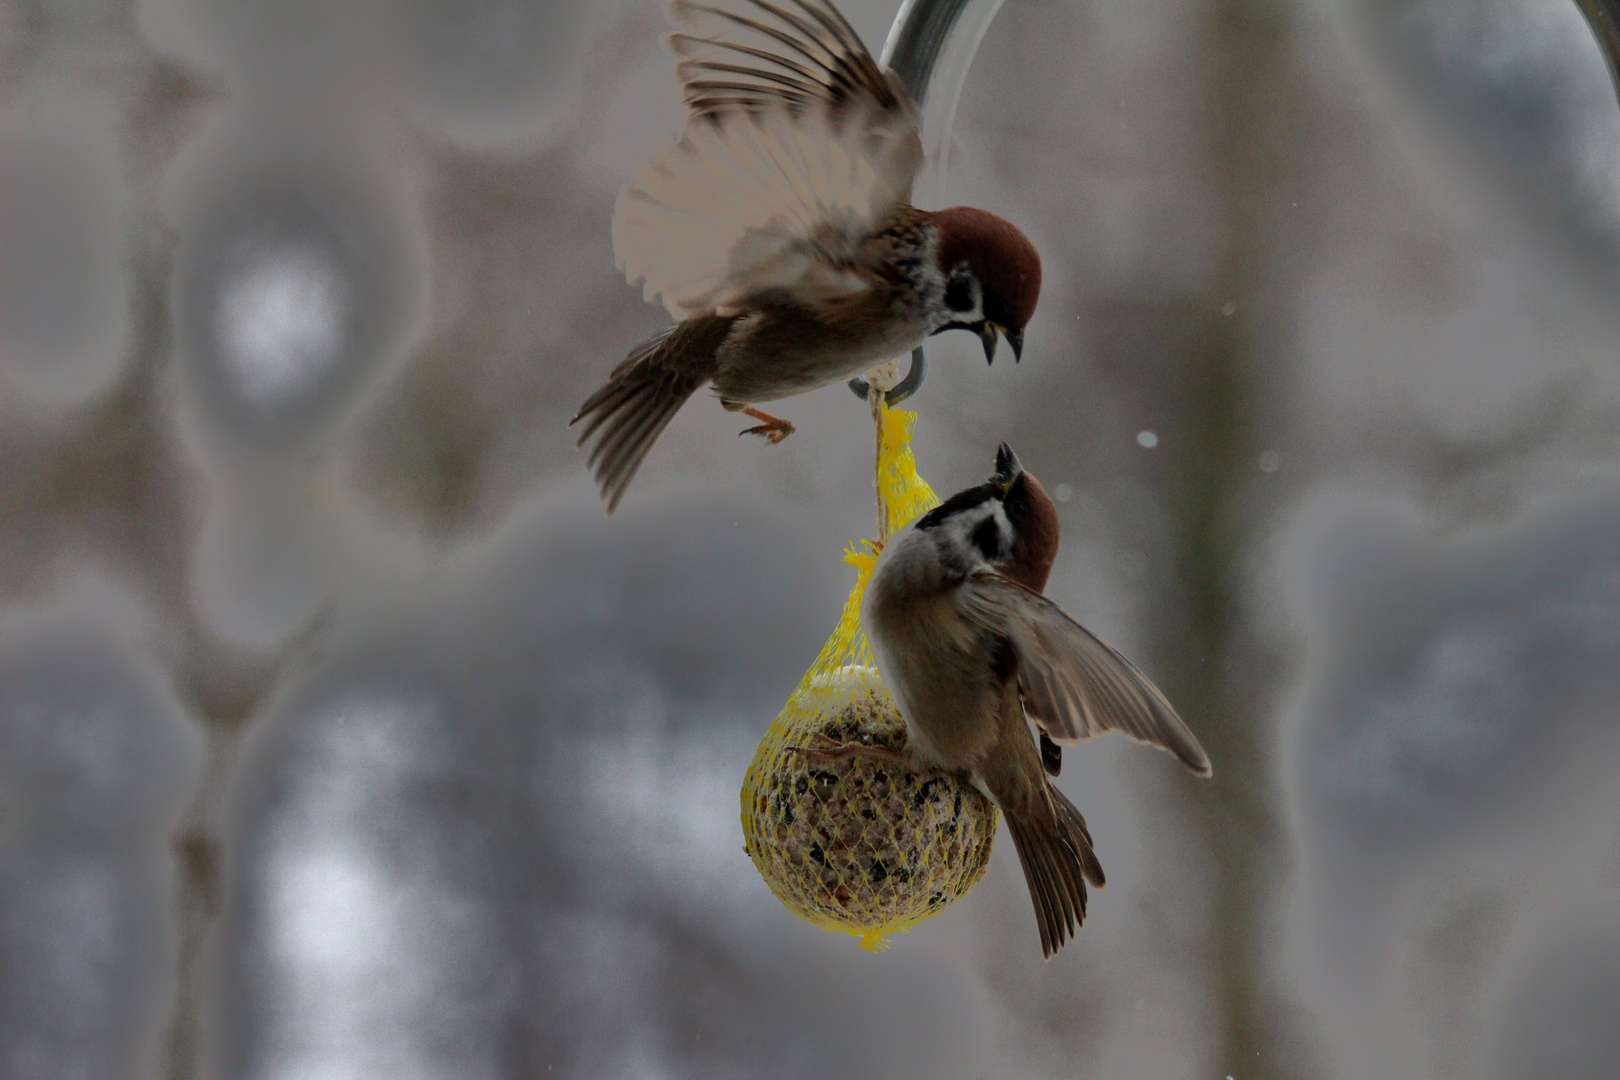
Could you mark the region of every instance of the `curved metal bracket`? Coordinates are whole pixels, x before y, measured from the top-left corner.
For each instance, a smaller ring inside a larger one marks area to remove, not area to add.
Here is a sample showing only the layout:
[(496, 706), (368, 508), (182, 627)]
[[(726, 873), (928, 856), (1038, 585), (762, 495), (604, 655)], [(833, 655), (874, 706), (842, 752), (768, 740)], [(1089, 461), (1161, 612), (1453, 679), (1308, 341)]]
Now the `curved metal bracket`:
[[(1003, 0), (905, 0), (896, 16), (879, 62), (896, 72), (920, 108), (921, 139), (928, 161), (913, 188), (912, 203), (921, 206), (938, 203), (942, 198), (951, 129), (963, 84), (975, 53)], [(911, 366), (904, 380), (885, 393), (885, 400), (891, 407), (911, 396), (922, 385), (926, 372), (925, 352), (921, 346), (913, 350)], [(850, 379), (850, 390), (865, 401), (869, 390), (866, 379)]]
[[(902, 380), (884, 394), (885, 403), (892, 407), (909, 398), (921, 385), (926, 375), (926, 356), (923, 346), (918, 346), (913, 350), (908, 372)], [(858, 376), (849, 381), (848, 385), (855, 394), (864, 401), (868, 399), (870, 386), (866, 379)]]
[(1620, 0), (1576, 0), (1604, 56), (1618, 94), (1620, 94)]

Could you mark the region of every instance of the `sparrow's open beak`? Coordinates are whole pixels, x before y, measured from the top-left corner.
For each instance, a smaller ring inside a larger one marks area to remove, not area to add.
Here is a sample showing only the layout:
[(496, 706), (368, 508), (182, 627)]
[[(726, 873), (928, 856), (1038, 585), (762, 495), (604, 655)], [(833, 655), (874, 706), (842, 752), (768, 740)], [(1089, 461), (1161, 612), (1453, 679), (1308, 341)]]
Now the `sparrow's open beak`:
[(993, 365), (997, 344), (997, 328), (987, 321), (979, 323), (977, 330), (982, 342), (988, 364)]
[(1009, 489), (1023, 471), (1021, 464), (1016, 455), (1007, 443), (1002, 442), (999, 446), (996, 458), (993, 482), (1004, 491)]
[(1016, 364), (1021, 358), (1021, 354), (1024, 334), (1022, 330), (1013, 331), (1004, 329), (1003, 333), (1012, 350)]

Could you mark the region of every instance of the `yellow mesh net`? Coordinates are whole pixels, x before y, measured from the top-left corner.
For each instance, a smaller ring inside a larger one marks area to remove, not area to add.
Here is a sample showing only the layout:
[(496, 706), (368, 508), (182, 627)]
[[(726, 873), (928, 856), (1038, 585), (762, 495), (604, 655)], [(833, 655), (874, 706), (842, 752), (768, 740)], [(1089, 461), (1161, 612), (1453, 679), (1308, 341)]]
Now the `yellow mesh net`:
[[(741, 793), (741, 816), (747, 850), (769, 886), (790, 910), (822, 928), (859, 935), (864, 949), (884, 948), (887, 934), (910, 929), (964, 895), (985, 873), (997, 824), (997, 809), (976, 789), (950, 773), (860, 754), (831, 759), (798, 752), (859, 743), (899, 751), (907, 742), (904, 722), (873, 666), (870, 648), (859, 622), (859, 606), (877, 558), (871, 542), (848, 549), (844, 558), (857, 568), (857, 579), (832, 635), (765, 734), (748, 769)], [(890, 534), (940, 502), (917, 472), (909, 438), (917, 414), (881, 406), (874, 412), (878, 425), (877, 481), (880, 509)]]

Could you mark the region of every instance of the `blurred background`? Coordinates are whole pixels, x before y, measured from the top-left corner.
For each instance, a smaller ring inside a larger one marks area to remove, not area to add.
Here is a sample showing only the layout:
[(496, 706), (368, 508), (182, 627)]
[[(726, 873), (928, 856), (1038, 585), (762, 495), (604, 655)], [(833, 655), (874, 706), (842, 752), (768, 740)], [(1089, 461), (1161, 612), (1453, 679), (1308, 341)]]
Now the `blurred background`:
[[(1620, 1069), (1620, 110), (1603, 56), (1576, 0), (1008, 0), (984, 39), (957, 113), (947, 197), (1009, 216), (1041, 247), (1046, 282), (1021, 365), (985, 366), (970, 334), (934, 339), (915, 445), (922, 473), (944, 494), (979, 481), (1004, 438), (1060, 499), (1065, 542), (1048, 592), (1158, 680), (1212, 754), (1214, 780), (1191, 780), (1168, 757), (1110, 738), (1068, 754), (1060, 785), (1088, 816), (1108, 878), (1075, 945), (1043, 964), (1024, 883), (1004, 834), (986, 878), (967, 899), (873, 955), (797, 920), (772, 897), (742, 850), (737, 791), (756, 742), (831, 628), (854, 575), (839, 554), (872, 527), (870, 419), (841, 386), (782, 403), (799, 434), (770, 448), (700, 394), (675, 420), (613, 520), (603, 517), (565, 422), (615, 362), (667, 319), (615, 272), (608, 225), (618, 187), (682, 120), (656, 0), (0, 0), (0, 1079), (570, 1077), (1601, 1078)], [(895, 15), (894, 0), (843, 0), (875, 52)]]

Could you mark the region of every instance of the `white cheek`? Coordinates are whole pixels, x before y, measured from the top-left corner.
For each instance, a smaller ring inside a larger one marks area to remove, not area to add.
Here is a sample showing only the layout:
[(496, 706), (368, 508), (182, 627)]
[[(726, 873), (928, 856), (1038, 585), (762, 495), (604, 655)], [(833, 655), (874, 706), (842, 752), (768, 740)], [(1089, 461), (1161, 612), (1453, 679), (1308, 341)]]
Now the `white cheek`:
[(955, 557), (954, 561), (981, 568), (989, 561), (974, 539), (974, 534), (987, 518), (994, 520), (998, 535), (998, 556), (1003, 557), (1011, 551), (1013, 532), (1010, 522), (999, 503), (992, 503), (983, 513), (961, 516), (950, 523), (945, 545)]
[(869, 590), (878, 589), (893, 593), (927, 592), (936, 587), (941, 575), (940, 560), (931, 535), (917, 531), (913, 525), (909, 525), (890, 538), (876, 564)]

